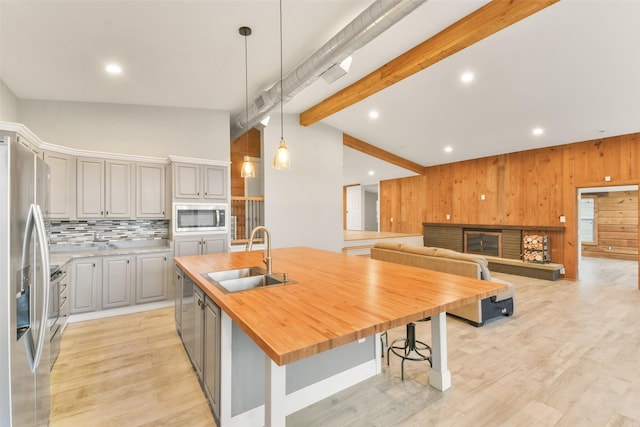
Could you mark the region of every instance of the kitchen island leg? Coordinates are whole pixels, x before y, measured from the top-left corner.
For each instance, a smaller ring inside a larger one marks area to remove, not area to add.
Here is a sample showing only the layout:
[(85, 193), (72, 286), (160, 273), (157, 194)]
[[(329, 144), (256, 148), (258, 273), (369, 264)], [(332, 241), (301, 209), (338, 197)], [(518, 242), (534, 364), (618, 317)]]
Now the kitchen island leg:
[(451, 374), (448, 369), (447, 356), (447, 345), (446, 322), (446, 312), (442, 312), (431, 317), (432, 341), (432, 367), (429, 376), (430, 384), (435, 388), (442, 391), (449, 389), (451, 386)]
[(286, 412), (285, 407), (286, 381), (286, 366), (278, 366), (270, 357), (265, 355), (265, 366), (266, 370), (265, 377), (265, 427), (285, 427)]

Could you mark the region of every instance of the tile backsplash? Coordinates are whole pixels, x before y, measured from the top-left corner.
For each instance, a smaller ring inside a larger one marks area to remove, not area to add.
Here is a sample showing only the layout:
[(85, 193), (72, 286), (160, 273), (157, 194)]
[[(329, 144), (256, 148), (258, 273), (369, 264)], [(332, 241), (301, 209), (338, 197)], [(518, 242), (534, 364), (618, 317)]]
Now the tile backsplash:
[(98, 241), (120, 242), (129, 241), (143, 241), (169, 239), (169, 220), (100, 220), (68, 221), (48, 220), (47, 226), (51, 247), (66, 245), (81, 245)]

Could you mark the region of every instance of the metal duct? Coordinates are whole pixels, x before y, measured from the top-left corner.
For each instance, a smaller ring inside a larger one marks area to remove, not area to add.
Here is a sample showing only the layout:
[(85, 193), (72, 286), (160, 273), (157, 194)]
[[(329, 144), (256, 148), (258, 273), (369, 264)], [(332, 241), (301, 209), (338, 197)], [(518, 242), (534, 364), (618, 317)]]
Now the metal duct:
[[(326, 71), (335, 64), (339, 63), (376, 37), (426, 1), (427, 0), (377, 0), (301, 64), (283, 78), (283, 101), (287, 102), (297, 94), (316, 80)], [(235, 139), (254, 126), (280, 103), (280, 81), (278, 81), (256, 99), (249, 104), (249, 116), (247, 125), (244, 111), (234, 115), (231, 121), (231, 140)]]

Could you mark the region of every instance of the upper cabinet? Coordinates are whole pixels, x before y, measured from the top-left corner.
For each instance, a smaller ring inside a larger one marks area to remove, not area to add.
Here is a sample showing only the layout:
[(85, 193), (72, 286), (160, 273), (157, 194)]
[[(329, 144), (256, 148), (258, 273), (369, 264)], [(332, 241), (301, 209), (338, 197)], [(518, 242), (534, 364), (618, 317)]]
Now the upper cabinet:
[(132, 165), (128, 162), (87, 158), (77, 158), (77, 218), (132, 218), (131, 208), (132, 204)]
[(186, 163), (172, 163), (173, 183), (173, 198), (179, 200), (202, 201), (210, 199), (221, 199), (226, 200), (228, 195), (228, 168), (223, 166), (194, 164)]
[(166, 214), (166, 196), (165, 173), (165, 164), (156, 164), (138, 163), (136, 166), (136, 217), (141, 218), (165, 218)]
[(44, 154), (44, 161), (49, 167), (49, 199), (48, 206), (46, 210), (46, 217), (54, 219), (70, 219), (75, 216), (76, 196), (76, 160), (74, 156), (47, 150)]

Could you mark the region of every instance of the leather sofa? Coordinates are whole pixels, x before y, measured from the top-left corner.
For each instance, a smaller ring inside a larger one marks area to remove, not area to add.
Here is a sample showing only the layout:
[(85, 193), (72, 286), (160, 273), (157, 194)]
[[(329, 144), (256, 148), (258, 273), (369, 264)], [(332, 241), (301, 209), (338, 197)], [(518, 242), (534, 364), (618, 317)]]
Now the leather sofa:
[(443, 248), (414, 246), (390, 242), (378, 242), (371, 249), (371, 258), (384, 261), (393, 262), (453, 274), (476, 278), (482, 280), (488, 280), (509, 285), (508, 290), (496, 296), (463, 306), (448, 313), (463, 319), (475, 326), (482, 326), (486, 321), (504, 316), (511, 316), (515, 309), (515, 288), (511, 283), (495, 278), (491, 278), (487, 259), (478, 255), (462, 253)]

